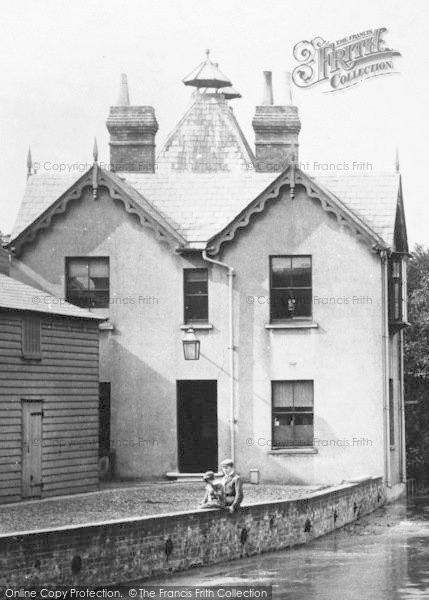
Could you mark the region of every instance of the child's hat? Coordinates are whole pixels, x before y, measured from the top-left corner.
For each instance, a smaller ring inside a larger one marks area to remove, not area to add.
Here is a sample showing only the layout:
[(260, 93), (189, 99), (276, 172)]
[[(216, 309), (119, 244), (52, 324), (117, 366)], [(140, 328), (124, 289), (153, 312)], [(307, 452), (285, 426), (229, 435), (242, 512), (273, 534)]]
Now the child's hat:
[(213, 471), (207, 471), (203, 476), (203, 480), (206, 481), (214, 479), (215, 475)]

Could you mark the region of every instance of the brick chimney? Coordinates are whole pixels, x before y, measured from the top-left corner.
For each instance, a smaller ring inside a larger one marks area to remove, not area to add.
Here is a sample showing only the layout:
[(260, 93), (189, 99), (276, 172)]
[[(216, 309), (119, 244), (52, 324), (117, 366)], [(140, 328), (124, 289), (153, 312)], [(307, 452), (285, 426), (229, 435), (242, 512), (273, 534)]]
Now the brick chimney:
[(116, 105), (110, 107), (110, 112), (106, 123), (110, 136), (110, 163), (112, 171), (135, 172), (144, 172), (149, 173), (155, 171), (155, 136), (158, 129), (154, 108), (150, 106), (131, 106), (128, 91), (127, 76), (122, 74), (121, 79), (119, 97)]
[(252, 123), (255, 134), (255, 144), (256, 170), (262, 172), (279, 172), (285, 169), (292, 159), (297, 163), (299, 159), (298, 154), (299, 146), (298, 137), (301, 127), (297, 106), (292, 106), (291, 87), (291, 74), (286, 72), (286, 80), (284, 88), (285, 96), (284, 105), (274, 105), (272, 82), (272, 72), (264, 71), (264, 98), (261, 105), (257, 106)]

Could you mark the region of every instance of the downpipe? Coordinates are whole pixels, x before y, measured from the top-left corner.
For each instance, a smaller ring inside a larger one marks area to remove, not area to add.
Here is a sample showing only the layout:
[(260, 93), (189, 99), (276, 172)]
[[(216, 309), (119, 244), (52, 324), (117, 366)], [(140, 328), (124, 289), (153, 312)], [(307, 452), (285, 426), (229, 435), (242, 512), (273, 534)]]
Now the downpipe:
[(388, 323), (388, 254), (386, 250), (381, 250), (380, 254), (382, 271), (382, 334), (383, 356), (383, 403), (384, 425), (384, 436), (385, 474), (386, 486), (391, 489), (391, 470), (390, 447), (390, 414), (389, 391), (389, 346)]
[(230, 416), (229, 420), (230, 430), (230, 457), (235, 464), (235, 425), (236, 421), (235, 416), (235, 386), (234, 381), (235, 377), (234, 364), (234, 333), (233, 310), (233, 278), (235, 274), (234, 269), (229, 265), (220, 261), (211, 258), (207, 256), (206, 250), (203, 250), (202, 255), (203, 260), (221, 267), (227, 269), (228, 285), (228, 306), (229, 328), (229, 343), (228, 347), (229, 357), (230, 387)]
[(407, 482), (406, 449), (406, 429), (405, 414), (404, 375), (404, 337), (403, 330), (401, 330), (399, 336), (400, 334), (400, 349), (401, 357), (400, 370), (401, 392), (400, 400), (401, 416), (401, 458), (402, 476), (401, 480), (405, 485)]

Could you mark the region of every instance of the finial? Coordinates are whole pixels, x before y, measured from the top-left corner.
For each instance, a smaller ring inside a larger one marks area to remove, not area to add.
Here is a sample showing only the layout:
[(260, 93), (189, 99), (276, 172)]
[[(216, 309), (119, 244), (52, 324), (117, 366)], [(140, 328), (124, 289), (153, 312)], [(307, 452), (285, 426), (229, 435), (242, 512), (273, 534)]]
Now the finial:
[(286, 87), (286, 101), (287, 105), (291, 106), (293, 105), (292, 94), (292, 76), (291, 72), (287, 72), (285, 73)]
[(98, 149), (97, 140), (95, 136), (94, 140), (93, 153), (93, 157), (94, 163), (97, 163), (98, 161)]
[(400, 173), (399, 172), (400, 170), (400, 166), (399, 155), (398, 148), (396, 148), (395, 165), (396, 172)]
[(29, 146), (27, 157), (27, 179), (31, 176), (32, 172), (32, 160), (31, 149)]
[(206, 49), (205, 53), (207, 57), (207, 60), (209, 60), (210, 50), (208, 49)]
[(119, 94), (117, 104), (117, 106), (130, 106), (130, 102), (128, 86), (127, 76), (124, 72), (123, 74), (121, 74)]

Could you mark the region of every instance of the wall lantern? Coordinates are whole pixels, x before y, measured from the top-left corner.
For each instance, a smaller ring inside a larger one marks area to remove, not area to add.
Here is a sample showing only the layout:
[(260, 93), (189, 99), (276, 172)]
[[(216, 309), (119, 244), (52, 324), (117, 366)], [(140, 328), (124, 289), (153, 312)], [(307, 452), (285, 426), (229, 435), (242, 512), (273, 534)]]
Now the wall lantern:
[(191, 327), (186, 330), (185, 336), (182, 341), (183, 345), (184, 356), (185, 360), (199, 360), (200, 354), (200, 341), (196, 337), (194, 329)]

